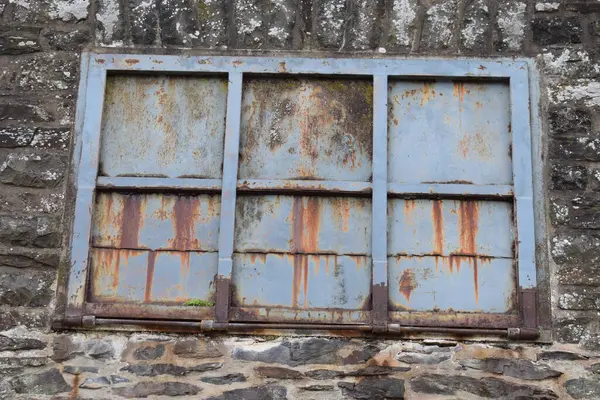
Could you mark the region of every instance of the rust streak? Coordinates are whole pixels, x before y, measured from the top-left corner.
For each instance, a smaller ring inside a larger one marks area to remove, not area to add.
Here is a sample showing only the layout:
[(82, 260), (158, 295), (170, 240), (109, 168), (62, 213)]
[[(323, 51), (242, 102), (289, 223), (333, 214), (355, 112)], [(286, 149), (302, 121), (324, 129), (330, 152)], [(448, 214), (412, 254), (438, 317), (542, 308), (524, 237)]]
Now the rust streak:
[(154, 274), (155, 266), (155, 262), (157, 253), (151, 250), (148, 255), (147, 268), (146, 283), (144, 297), (144, 303), (150, 303), (152, 299), (152, 290)]
[(424, 83), (424, 85), (422, 89), (423, 96), (420, 102), (420, 106), (422, 107), (434, 98), (436, 93), (435, 92), (433, 83)]
[[(178, 255), (179, 256), (181, 265), (180, 270), (180, 275), (181, 279), (180, 282), (187, 282), (189, 278), (190, 274), (190, 252), (179, 252)], [(188, 299), (187, 294), (185, 291), (185, 285), (181, 284), (181, 296), (178, 296), (177, 301), (184, 301)]]
[(410, 214), (415, 210), (416, 206), (416, 200), (412, 200), (408, 199), (404, 201), (404, 207), (405, 211), (404, 212), (406, 217), (409, 217), (409, 213)]
[(476, 239), (478, 231), (478, 203), (475, 201), (460, 201), (458, 213), (459, 214), (460, 254), (474, 255), (477, 253), (476, 244)]
[(302, 260), (303, 256), (299, 254), (295, 254), (293, 262), (293, 271), (292, 294), (292, 307), (297, 308), (298, 306), (298, 299), (300, 290), (300, 286), (302, 278)]
[(478, 262), (477, 258), (473, 258), (473, 272), (475, 296), (476, 304), (478, 304)]
[(200, 203), (198, 198), (186, 196), (187, 197), (178, 197), (175, 201), (173, 208), (173, 219), (175, 237), (170, 241), (174, 249), (179, 250), (187, 250), (198, 249), (200, 246), (200, 241), (196, 238), (195, 225), (195, 219), (200, 213)]
[(464, 97), (466, 92), (465, 88), (464, 83), (460, 82), (454, 82), (453, 85), (453, 95), (458, 98), (461, 103), (464, 101)]
[(444, 230), (442, 210), (442, 200), (434, 200), (432, 207), (432, 214), (434, 234), (434, 254), (441, 255), (443, 254), (444, 244)]
[(417, 287), (416, 280), (416, 276), (412, 269), (407, 269), (403, 271), (403, 272), (399, 280), (399, 290), (409, 303), (410, 297), (413, 291)]
[(121, 233), (120, 248), (138, 248), (138, 241), (139, 229), (143, 223), (142, 218), (142, 213), (143, 201), (141, 196), (137, 195), (128, 195), (124, 197), (123, 210), (121, 218)]

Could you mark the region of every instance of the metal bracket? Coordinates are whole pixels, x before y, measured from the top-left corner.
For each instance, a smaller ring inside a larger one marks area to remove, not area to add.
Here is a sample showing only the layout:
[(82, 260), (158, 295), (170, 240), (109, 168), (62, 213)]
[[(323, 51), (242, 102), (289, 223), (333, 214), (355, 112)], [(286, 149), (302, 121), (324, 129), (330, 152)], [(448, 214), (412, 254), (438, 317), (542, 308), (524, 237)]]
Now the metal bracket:
[(522, 287), (520, 290), (520, 303), (522, 323), (523, 328), (530, 329), (537, 329), (538, 324), (537, 317), (537, 288), (524, 289)]

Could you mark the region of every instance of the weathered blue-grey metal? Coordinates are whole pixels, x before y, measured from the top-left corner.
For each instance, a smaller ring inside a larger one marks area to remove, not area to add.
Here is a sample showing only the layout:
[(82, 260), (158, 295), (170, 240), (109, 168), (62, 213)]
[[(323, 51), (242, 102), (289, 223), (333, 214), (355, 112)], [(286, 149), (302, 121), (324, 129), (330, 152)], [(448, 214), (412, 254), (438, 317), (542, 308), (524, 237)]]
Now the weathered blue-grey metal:
[(349, 80), (314, 78), (252, 78), (245, 82), (242, 101), (239, 178), (291, 180), (370, 181), (372, 172), (372, 113), (373, 94), (372, 83), (367, 80)]
[(389, 155), (388, 172), (390, 182), (407, 184), (426, 183), (444, 183), (486, 185), (509, 185), (513, 182), (509, 96), (509, 84), (504, 82), (442, 81), (415, 81), (395, 80), (390, 82), (388, 131), (389, 135)]
[(110, 192), (101, 192), (96, 196), (92, 240), (92, 245), (96, 247), (131, 249), (198, 251), (217, 251), (220, 213), (220, 195), (196, 195), (144, 194), (125, 194)]
[[(535, 266), (530, 123), (529, 107), (528, 64), (522, 61), (341, 59), (108, 55), (86, 54), (85, 101), (79, 101), (77, 198), (67, 316), (74, 324), (84, 314), (226, 321), (291, 321), (357, 325), (372, 324), (375, 331), (384, 331), (388, 320), (416, 326), (535, 327)], [(190, 297), (217, 305), (189, 311), (180, 305)], [(119, 76), (117, 72), (153, 72), (155, 76)], [(192, 210), (178, 221), (177, 203)], [(112, 71), (104, 100), (103, 96), (107, 71)], [(227, 74), (227, 81), (209, 74)], [(123, 301), (122, 311), (112, 305)]]
[(227, 92), (227, 80), (223, 78), (210, 78), (159, 76), (114, 76), (107, 79), (101, 134), (101, 148), (100, 175), (113, 177), (118, 176), (156, 177), (221, 178)]

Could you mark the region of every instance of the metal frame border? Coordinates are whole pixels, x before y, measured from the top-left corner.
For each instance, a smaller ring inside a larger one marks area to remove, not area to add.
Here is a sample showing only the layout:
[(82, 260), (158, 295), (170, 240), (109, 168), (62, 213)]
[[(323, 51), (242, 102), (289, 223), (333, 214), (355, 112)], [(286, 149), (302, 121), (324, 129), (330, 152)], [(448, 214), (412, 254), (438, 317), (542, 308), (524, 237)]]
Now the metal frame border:
[[(228, 320), (236, 190), (253, 190), (251, 186), (237, 181), (240, 114), (243, 74), (299, 74), (372, 76), (374, 85), (374, 152), (372, 185), (359, 182), (344, 183), (340, 193), (372, 193), (373, 199), (373, 282), (373, 325), (385, 329), (388, 323), (387, 298), (387, 243), (385, 239), (388, 194), (414, 193), (419, 194), (514, 197), (516, 214), (518, 285), (520, 289), (521, 327), (533, 329), (537, 327), (536, 300), (537, 280), (536, 273), (534, 197), (532, 157), (536, 157), (540, 149), (532, 149), (532, 118), (539, 118), (537, 111), (530, 108), (530, 87), (535, 90), (527, 72), (532, 63), (523, 60), (431, 59), (374, 59), (263, 57), (190, 56), (111, 54), (83, 53), (76, 121), (75, 168), (76, 201), (72, 234), (71, 253), (65, 321), (80, 325), (84, 312), (94, 195), (98, 188), (164, 188), (186, 190), (222, 190), (222, 203), (217, 284), (216, 321), (223, 324)], [(387, 121), (387, 95), (388, 77), (492, 78), (509, 80), (513, 158), (513, 186), (459, 187), (455, 185), (410, 185), (411, 188), (387, 184)], [(214, 73), (227, 74), (229, 78), (223, 175), (223, 180), (154, 180), (123, 178), (97, 178), (100, 144), (100, 130), (107, 73), (113, 72), (193, 73)], [(319, 186), (297, 183), (295, 190), (314, 189), (317, 193), (328, 190)], [(275, 188), (276, 182), (254, 182), (254, 187)], [(539, 93), (534, 92), (536, 105), (539, 101)]]

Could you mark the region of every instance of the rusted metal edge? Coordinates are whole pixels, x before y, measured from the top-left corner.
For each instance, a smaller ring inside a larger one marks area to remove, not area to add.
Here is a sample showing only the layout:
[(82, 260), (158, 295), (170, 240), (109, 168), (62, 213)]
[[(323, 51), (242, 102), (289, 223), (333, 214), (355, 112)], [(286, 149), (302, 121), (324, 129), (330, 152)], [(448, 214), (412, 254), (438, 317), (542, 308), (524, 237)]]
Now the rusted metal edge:
[(482, 185), (460, 184), (408, 184), (388, 183), (388, 193), (402, 197), (411, 195), (428, 196), (466, 196), (488, 198), (512, 198), (514, 194), (513, 186), (509, 185)]
[(372, 189), (371, 183), (367, 182), (339, 181), (301, 180), (268, 180), (246, 179), (242, 179), (237, 181), (237, 190), (240, 192), (249, 192), (254, 191), (275, 192), (279, 193), (284, 192), (318, 193), (337, 194), (366, 194), (371, 193)]
[(249, 323), (262, 322), (271, 324), (276, 323), (308, 323), (323, 323), (347, 325), (358, 324), (368, 324), (371, 320), (371, 316), (372, 312), (367, 310), (339, 309), (292, 309), (277, 307), (230, 307), (230, 320), (236, 322)]
[(84, 307), (85, 314), (90, 314), (97, 317), (112, 318), (136, 318), (159, 319), (167, 319), (175, 317), (179, 320), (192, 320), (196, 321), (210, 319), (214, 318), (214, 311), (213, 307), (182, 306), (158, 304), (135, 304), (113, 303), (86, 303)]
[(348, 325), (326, 324), (302, 324), (284, 323), (280, 324), (262, 323), (219, 323), (211, 320), (193, 321), (182, 321), (147, 319), (98, 318), (93, 316), (84, 316), (82, 327), (89, 329), (101, 326), (111, 326), (126, 325), (150, 329), (168, 329), (172, 331), (193, 332), (209, 332), (226, 331), (231, 333), (241, 330), (245, 332), (268, 330), (330, 331), (351, 331), (390, 335), (404, 335), (417, 333), (430, 334), (443, 334), (466, 337), (473, 336), (499, 336), (511, 340), (536, 340), (539, 336), (539, 332), (534, 329), (511, 328), (505, 329), (459, 328), (427, 327), (403, 326), (396, 324), (389, 324), (384, 331), (372, 325)]
[(420, 312), (390, 311), (389, 316), (390, 322), (400, 323), (407, 326), (455, 328), (466, 328), (473, 327), (491, 329), (499, 329), (520, 326), (521, 319), (519, 315), (501, 314), (471, 313), (450, 313)]
[(526, 289), (520, 288), (520, 300), (522, 323), (522, 327), (526, 329), (537, 329), (538, 325), (537, 306), (537, 288), (532, 288)]
[(170, 190), (203, 191), (220, 191), (222, 186), (222, 181), (219, 179), (206, 179), (184, 178), (165, 178), (143, 177), (98, 177), (96, 183), (98, 189), (124, 190), (133, 189), (138, 190), (142, 189), (147, 190)]

